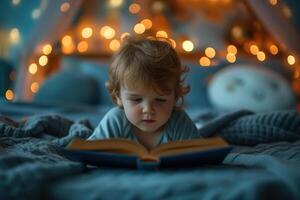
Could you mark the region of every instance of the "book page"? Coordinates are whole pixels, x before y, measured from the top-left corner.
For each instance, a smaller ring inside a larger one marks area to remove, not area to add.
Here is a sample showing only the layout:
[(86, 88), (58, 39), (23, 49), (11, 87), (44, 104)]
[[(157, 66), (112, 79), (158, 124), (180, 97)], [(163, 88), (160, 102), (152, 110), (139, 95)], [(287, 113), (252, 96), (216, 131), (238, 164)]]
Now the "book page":
[(80, 150), (101, 151), (103, 152), (120, 153), (132, 155), (136, 155), (140, 157), (145, 157), (150, 156), (147, 150), (141, 145), (133, 141), (132, 141), (125, 139), (118, 138), (114, 139), (94, 140), (85, 140), (81, 138), (76, 138), (71, 141), (67, 147), (67, 149)]
[(195, 139), (179, 141), (175, 141), (164, 144), (161, 145), (153, 149), (150, 153), (153, 155), (159, 156), (164, 155), (169, 155), (181, 153), (186, 153), (196, 151), (206, 150), (212, 148), (219, 148), (229, 146), (227, 142), (223, 139), (218, 137), (213, 137), (215, 138), (207, 138)]

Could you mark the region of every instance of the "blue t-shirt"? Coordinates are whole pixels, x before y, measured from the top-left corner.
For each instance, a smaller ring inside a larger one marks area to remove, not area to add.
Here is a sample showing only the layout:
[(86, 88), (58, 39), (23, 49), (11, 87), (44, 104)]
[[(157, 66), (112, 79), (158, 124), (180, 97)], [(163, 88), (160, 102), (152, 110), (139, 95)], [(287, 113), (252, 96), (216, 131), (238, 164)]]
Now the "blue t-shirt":
[[(118, 107), (114, 107), (107, 113), (96, 128), (93, 133), (88, 139), (89, 140), (99, 139), (118, 138), (123, 138), (131, 140), (138, 142), (137, 138), (133, 132), (133, 125), (129, 121), (126, 116), (124, 110)], [(173, 110), (170, 118), (164, 127), (163, 132), (160, 137), (158, 141), (157, 145), (169, 142), (170, 141), (190, 139), (198, 137), (198, 132), (196, 127), (193, 121), (189, 117), (183, 110)]]

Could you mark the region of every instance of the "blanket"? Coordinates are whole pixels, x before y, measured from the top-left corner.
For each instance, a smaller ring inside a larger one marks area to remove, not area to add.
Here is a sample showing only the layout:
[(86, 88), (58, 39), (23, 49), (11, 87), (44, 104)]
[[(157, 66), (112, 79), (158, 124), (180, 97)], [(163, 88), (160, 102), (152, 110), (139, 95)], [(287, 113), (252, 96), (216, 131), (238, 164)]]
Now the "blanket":
[[(36, 115), (22, 121), (15, 121), (2, 115), (0, 119), (0, 192), (1, 198), (6, 199), (40, 199), (44, 197), (48, 197), (48, 185), (86, 172), (87, 168), (81, 163), (73, 162), (62, 157), (56, 152), (56, 147), (63, 147), (70, 142), (71, 138), (78, 137), (87, 138), (92, 134), (93, 130), (88, 120), (78, 121), (73, 121), (58, 115)], [(210, 137), (216, 135), (220, 135), (237, 147), (224, 160), (225, 165), (255, 167), (265, 170), (274, 175), (274, 179), (267, 176), (262, 185), (264, 193), (259, 194), (267, 195), (270, 186), (269, 181), (278, 188), (283, 188), (275, 193), (277, 197), (288, 199), (296, 199), (300, 197), (299, 190), (300, 181), (299, 164), (299, 151), (283, 158), (290, 158), (282, 161), (282, 155), (278, 156), (269, 155), (265, 154), (257, 156), (243, 152), (243, 147), (256, 145), (268, 142), (272, 144), (275, 142), (292, 142), (299, 144), (300, 116), (295, 112), (274, 112), (261, 114), (257, 114), (246, 111), (238, 111), (221, 116), (208, 123), (199, 129), (199, 136), (204, 137)], [(238, 197), (240, 193), (234, 193)], [(262, 181), (254, 178), (255, 181)]]

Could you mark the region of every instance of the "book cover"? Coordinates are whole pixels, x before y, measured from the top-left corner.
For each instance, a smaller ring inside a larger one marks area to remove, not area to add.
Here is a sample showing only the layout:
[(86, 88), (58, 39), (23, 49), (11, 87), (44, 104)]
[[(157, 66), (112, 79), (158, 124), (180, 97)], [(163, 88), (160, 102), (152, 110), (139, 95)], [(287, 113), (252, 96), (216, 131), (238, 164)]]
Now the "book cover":
[(145, 170), (150, 170), (195, 167), (193, 166), (217, 164), (221, 163), (225, 157), (230, 151), (232, 148), (228, 143), (221, 138), (196, 139), (180, 141), (176, 141), (161, 145), (149, 151), (140, 145), (134, 142), (122, 139), (116, 139), (87, 141), (82, 139), (76, 138), (65, 148), (59, 149), (60, 154), (69, 159), (74, 161), (78, 161), (90, 165), (102, 167), (118, 167)]

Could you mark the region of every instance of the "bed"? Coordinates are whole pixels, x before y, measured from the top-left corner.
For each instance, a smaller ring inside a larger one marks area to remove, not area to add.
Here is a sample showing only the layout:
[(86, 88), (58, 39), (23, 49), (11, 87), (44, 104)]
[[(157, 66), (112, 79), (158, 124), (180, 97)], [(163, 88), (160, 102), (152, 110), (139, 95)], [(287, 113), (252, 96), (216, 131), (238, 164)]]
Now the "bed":
[[(237, 199), (241, 200), (284, 199), (295, 200), (300, 198), (300, 115), (288, 102), (284, 103), (281, 96), (271, 96), (272, 101), (262, 101), (261, 96), (250, 104), (251, 108), (269, 108), (269, 110), (248, 111), (250, 109), (223, 109), (214, 107), (208, 97), (207, 85), (210, 77), (223, 67), (207, 68), (192, 67), (186, 80), (193, 90), (186, 96), (185, 107), (187, 112), (195, 123), (202, 137), (221, 136), (234, 147), (220, 165), (205, 165), (191, 168), (167, 170), (147, 171), (87, 166), (81, 163), (72, 161), (65, 158), (58, 153), (57, 149), (66, 146), (71, 139), (75, 137), (87, 138), (107, 111), (113, 106), (104, 85), (107, 75), (107, 63), (88, 62), (72, 58), (62, 62), (72, 70), (64, 71), (53, 76), (42, 86), (32, 102), (12, 102), (0, 101), (0, 199), (113, 199)], [(260, 90), (265, 88), (278, 89), (282, 80), (272, 75), (272, 79), (263, 78), (261, 84), (256, 84), (254, 89)], [(241, 87), (241, 81), (236, 81), (236, 75), (234, 81), (227, 79), (232, 86)], [(286, 101), (288, 96), (286, 88), (282, 94)], [(242, 88), (239, 91), (249, 91), (254, 88)], [(244, 93), (236, 96), (245, 97)], [(250, 81), (257, 83), (256, 78)], [(243, 80), (248, 82), (248, 76)], [(254, 78), (259, 77), (255, 73)], [(247, 83), (242, 86), (247, 87)]]
[(87, 138), (91, 133), (96, 123), (105, 113), (108, 109), (101, 107), (70, 107), (66, 108), (25, 103), (6, 103), (2, 103), (0, 122), (0, 199), (7, 199), (146, 199), (288, 199), (300, 199), (300, 114), (293, 110), (256, 113), (245, 110), (241, 110), (223, 113), (219, 113), (214, 110), (208, 110), (188, 111), (199, 128), (199, 133), (204, 137), (221, 136), (233, 145), (233, 149), (224, 160), (221, 165), (206, 165), (186, 169), (147, 171), (101, 167), (86, 166), (81, 163), (71, 161), (58, 154), (57, 148), (65, 146), (72, 138), (77, 137)]

